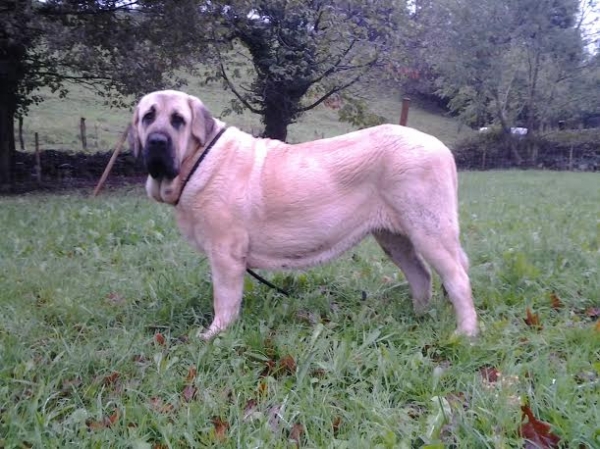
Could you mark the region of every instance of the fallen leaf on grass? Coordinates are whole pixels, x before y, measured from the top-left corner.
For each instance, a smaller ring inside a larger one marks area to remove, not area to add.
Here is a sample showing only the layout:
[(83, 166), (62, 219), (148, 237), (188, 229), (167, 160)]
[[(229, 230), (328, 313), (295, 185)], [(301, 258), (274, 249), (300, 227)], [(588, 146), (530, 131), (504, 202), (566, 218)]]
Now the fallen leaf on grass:
[(333, 420), (332, 425), (332, 430), (335, 437), (337, 437), (338, 434), (342, 424), (342, 420), (341, 417), (338, 416)]
[[(536, 418), (528, 405), (521, 406), (522, 414), (522, 422), (527, 418), (527, 422), (522, 423), (519, 429), (519, 435), (529, 443), (534, 445), (533, 447), (540, 449), (548, 449), (558, 447), (558, 443), (560, 442), (560, 438), (551, 432), (551, 426), (547, 423), (540, 421)], [(530, 447), (527, 444), (526, 447)]]
[(280, 407), (276, 405), (269, 408), (268, 417), (268, 423), (270, 428), (273, 433), (278, 433), (280, 430)]
[(159, 397), (151, 397), (150, 400), (149, 404), (151, 409), (156, 412), (164, 414), (168, 414), (174, 410), (174, 405), (170, 403), (165, 404), (163, 400)]
[(597, 320), (595, 327), (595, 331), (600, 333), (600, 319), (598, 322)]
[(556, 293), (553, 292), (550, 294), (551, 306), (554, 310), (558, 310), (564, 307), (564, 305)]
[(253, 415), (257, 408), (258, 402), (254, 399), (250, 399), (247, 403), (244, 409), (243, 421), (247, 420)]
[[(519, 377), (515, 375), (504, 375), (494, 367), (487, 365), (480, 368), (479, 372), (482, 378), (482, 386), (487, 390), (493, 392), (497, 398), (500, 390), (512, 390), (519, 381)], [(521, 397), (515, 394), (509, 394), (506, 399), (510, 405), (518, 406), (521, 402)]]
[(229, 427), (229, 424), (221, 418), (219, 417), (213, 417), (211, 421), (212, 421), (214, 428), (215, 436), (218, 440), (222, 442), (226, 439), (226, 434)]
[(324, 378), (327, 374), (327, 372), (325, 369), (321, 368), (316, 368), (311, 371), (311, 377), (320, 379)]
[(112, 292), (108, 294), (106, 298), (107, 302), (113, 305), (119, 305), (125, 302), (125, 299), (119, 294), (115, 292)]
[(164, 336), (159, 332), (157, 332), (154, 336), (154, 340), (157, 344), (161, 346), (165, 346), (166, 342), (166, 340)]
[(116, 372), (116, 371), (104, 377), (103, 382), (104, 385), (106, 386), (115, 385), (118, 380), (120, 376), (119, 372)]
[(194, 367), (190, 367), (186, 378), (186, 383), (191, 383), (195, 380), (197, 373), (197, 369)]
[(479, 370), (479, 372), (485, 382), (489, 383), (494, 383), (498, 381), (500, 374), (498, 370), (494, 367), (487, 365), (486, 366), (482, 366)]
[(197, 393), (197, 388), (192, 385), (186, 385), (184, 389), (183, 390), (182, 395), (186, 402), (191, 402), (195, 397)]
[(591, 307), (585, 310), (587, 311), (585, 312), (588, 317), (594, 320), (600, 318), (600, 307)]
[(259, 396), (266, 396), (266, 395), (268, 392), (268, 386), (266, 381), (261, 381), (258, 386), (258, 392)]
[(86, 424), (90, 430), (94, 430), (95, 431), (104, 429), (109, 428), (118, 421), (120, 415), (118, 410), (115, 410), (111, 415), (103, 418), (102, 421), (95, 421), (87, 420)]
[(276, 363), (274, 360), (270, 359), (265, 362), (265, 367), (262, 372), (261, 371), (260, 377), (265, 377), (270, 376), (275, 372), (276, 368)]
[(296, 370), (296, 363), (294, 359), (291, 355), (286, 355), (278, 361), (271, 359), (265, 362), (265, 367), (259, 376), (264, 377), (271, 376), (275, 377), (279, 377), (283, 375), (293, 375)]
[(279, 362), (279, 372), (290, 375), (294, 374), (296, 370), (296, 364), (294, 358), (290, 355), (285, 355)]
[(293, 441), (296, 445), (296, 447), (300, 447), (302, 436), (304, 432), (304, 428), (301, 423), (297, 423), (291, 428), (289, 436), (289, 440)]
[(538, 314), (536, 314), (532, 313), (531, 309), (528, 307), (526, 311), (526, 317), (524, 320), (527, 325), (540, 331), (543, 327), (540, 322), (540, 319)]

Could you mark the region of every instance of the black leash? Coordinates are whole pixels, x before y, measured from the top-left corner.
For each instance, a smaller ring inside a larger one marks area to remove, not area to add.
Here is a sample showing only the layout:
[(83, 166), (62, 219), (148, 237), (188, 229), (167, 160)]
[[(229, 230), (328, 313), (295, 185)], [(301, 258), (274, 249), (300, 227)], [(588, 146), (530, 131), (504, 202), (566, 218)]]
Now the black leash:
[(281, 294), (287, 297), (291, 296), (288, 292), (278, 287), (262, 277), (250, 269), (245, 270), (253, 277), (265, 285), (275, 290)]
[(228, 128), (227, 125), (219, 131), (219, 132), (208, 145), (205, 149), (192, 168), (192, 169), (184, 181), (180, 191), (179, 196), (177, 200), (174, 204), (174, 206), (177, 206), (185, 188), (187, 184), (198, 167), (203, 160), (207, 155), (212, 147), (215, 145), (218, 140)]

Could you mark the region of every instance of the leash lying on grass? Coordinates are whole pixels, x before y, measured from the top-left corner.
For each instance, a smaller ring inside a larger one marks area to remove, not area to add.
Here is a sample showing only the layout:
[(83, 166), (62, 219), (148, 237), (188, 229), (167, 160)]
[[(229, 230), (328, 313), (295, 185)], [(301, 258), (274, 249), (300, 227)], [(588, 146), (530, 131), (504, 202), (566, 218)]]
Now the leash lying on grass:
[[(96, 197), (99, 193), (105, 183), (118, 155), (121, 151), (129, 133), (130, 126), (127, 126), (117, 142), (115, 149), (101, 177), (92, 194), (92, 197)], [(276, 286), (252, 270), (250, 269), (245, 270), (253, 277), (263, 284), (275, 290), (281, 294), (288, 297), (290, 296), (288, 292)]]

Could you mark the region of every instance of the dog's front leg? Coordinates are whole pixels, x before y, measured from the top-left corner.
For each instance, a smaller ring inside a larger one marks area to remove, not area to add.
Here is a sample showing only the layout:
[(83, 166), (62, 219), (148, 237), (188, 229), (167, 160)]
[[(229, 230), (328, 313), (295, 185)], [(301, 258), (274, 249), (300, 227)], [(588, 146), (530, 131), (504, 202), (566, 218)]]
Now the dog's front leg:
[(232, 248), (230, 244), (213, 248), (209, 257), (210, 261), (213, 286), (214, 319), (207, 331), (199, 333), (199, 337), (206, 340), (210, 339), (233, 323), (238, 317), (240, 312), (243, 292), (244, 278), (246, 267), (246, 262), (245, 251), (240, 251), (240, 248)]

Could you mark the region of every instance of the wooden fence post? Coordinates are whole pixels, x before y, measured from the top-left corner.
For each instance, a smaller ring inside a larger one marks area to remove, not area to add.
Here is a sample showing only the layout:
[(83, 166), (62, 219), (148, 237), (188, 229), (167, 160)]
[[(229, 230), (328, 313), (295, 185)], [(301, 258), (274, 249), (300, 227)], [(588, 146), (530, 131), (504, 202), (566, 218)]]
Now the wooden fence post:
[(23, 134), (23, 117), (19, 115), (18, 120), (18, 131), (20, 146), (21, 151), (24, 152), (25, 150)]
[(574, 162), (573, 164), (574, 158), (574, 145), (572, 144), (570, 148), (569, 155), (569, 168), (568, 166), (569, 171), (573, 171)]
[(80, 136), (82, 144), (82, 148), (84, 152), (87, 151), (87, 144), (86, 127), (85, 118), (81, 116), (80, 121)]
[(41, 162), (39, 146), (39, 139), (38, 134), (39, 133), (35, 132), (35, 153), (36, 175), (36, 179), (38, 184), (41, 184)]
[(400, 119), (399, 124), (403, 126), (406, 126), (408, 118), (408, 114), (410, 105), (410, 99), (406, 97), (404, 97), (402, 103), (402, 107)]

